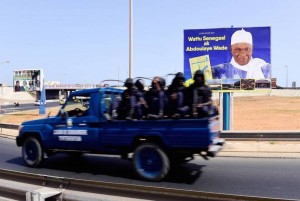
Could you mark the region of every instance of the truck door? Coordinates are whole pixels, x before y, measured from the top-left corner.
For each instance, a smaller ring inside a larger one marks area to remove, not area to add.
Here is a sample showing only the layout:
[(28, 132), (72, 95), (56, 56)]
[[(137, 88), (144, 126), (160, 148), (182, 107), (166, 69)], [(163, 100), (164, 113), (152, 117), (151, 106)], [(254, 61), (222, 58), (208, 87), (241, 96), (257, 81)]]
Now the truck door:
[(61, 119), (60, 121), (56, 121), (57, 124), (53, 125), (53, 139), (55, 146), (60, 149), (77, 150), (87, 150), (85, 151), (93, 150), (99, 145), (98, 128), (92, 125), (97, 124), (98, 119), (95, 113), (96, 108), (91, 108), (90, 105), (92, 98), (93, 94), (80, 94), (80, 96), (73, 96), (69, 98), (63, 108), (63, 112), (57, 118)]

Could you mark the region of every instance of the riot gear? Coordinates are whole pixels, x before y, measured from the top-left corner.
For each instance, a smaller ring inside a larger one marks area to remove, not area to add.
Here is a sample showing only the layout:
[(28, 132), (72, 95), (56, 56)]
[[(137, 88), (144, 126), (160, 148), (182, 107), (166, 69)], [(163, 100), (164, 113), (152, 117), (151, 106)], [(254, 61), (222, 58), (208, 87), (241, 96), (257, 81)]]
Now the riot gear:
[(179, 72), (178, 72), (173, 79), (171, 84), (168, 88), (168, 113), (169, 117), (173, 118), (177, 118), (181, 116), (183, 116), (188, 113), (189, 108), (187, 107), (185, 103), (186, 95), (186, 88), (184, 87), (184, 83), (185, 79), (183, 73)]
[(127, 78), (125, 82), (124, 86), (128, 88), (132, 88), (133, 86), (133, 79), (131, 78)]
[(166, 85), (166, 83), (164, 78), (160, 77), (156, 76), (158, 77), (154, 77), (153, 80), (151, 84), (151, 88), (153, 88), (157, 89), (159, 86), (162, 90)]
[(193, 83), (200, 84), (204, 84), (205, 80), (204, 72), (200, 70), (197, 70), (195, 73), (193, 78), (195, 82)]
[(134, 115), (135, 117), (135, 119), (141, 119), (146, 116), (148, 107), (148, 105), (145, 99), (145, 93), (146, 93), (144, 89), (144, 80), (140, 79), (138, 79), (137, 81), (136, 79), (135, 86), (136, 87), (135, 94), (136, 102)]
[(136, 79), (135, 86), (138, 90), (144, 90), (144, 81), (142, 79), (138, 79), (137, 81)]
[(151, 84), (151, 88), (149, 90), (146, 95), (148, 97), (146, 98), (148, 105), (149, 103), (149, 111), (148, 118), (155, 118), (155, 119), (159, 118), (163, 118), (165, 107), (167, 99), (165, 95), (165, 90), (164, 92), (165, 86), (165, 79), (162, 78), (157, 76), (156, 78), (155, 76)]
[(132, 119), (133, 117), (134, 108), (136, 100), (134, 94), (133, 79), (131, 78), (127, 78), (124, 85), (127, 89), (125, 89), (121, 95), (121, 101), (118, 107), (117, 111), (118, 115), (118, 119)]
[(212, 92), (209, 86), (205, 84), (205, 79), (203, 71), (199, 70), (197, 70), (194, 75), (194, 83), (189, 86), (188, 91), (189, 96), (188, 101), (189, 99), (189, 105), (192, 110), (191, 109), (192, 114), (191, 115), (195, 117), (199, 117), (200, 118), (209, 116), (211, 112), (210, 111), (212, 107), (212, 102), (211, 98), (212, 96)]

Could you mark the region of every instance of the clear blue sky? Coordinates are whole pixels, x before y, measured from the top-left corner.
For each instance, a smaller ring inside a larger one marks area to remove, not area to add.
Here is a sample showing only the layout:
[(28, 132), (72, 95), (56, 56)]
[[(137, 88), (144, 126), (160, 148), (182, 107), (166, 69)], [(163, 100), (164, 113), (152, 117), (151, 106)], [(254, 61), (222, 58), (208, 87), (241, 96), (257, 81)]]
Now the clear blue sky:
[[(45, 81), (59, 81), (66, 84), (100, 83), (103, 79), (118, 79), (125, 80), (129, 74), (129, 0), (0, 0), (0, 83), (6, 83), (12, 86), (13, 76), (13, 70), (23, 69), (42, 68), (45, 72)], [(249, 1), (237, 0), (133, 0), (133, 77), (142, 76), (148, 77), (183, 71), (183, 29), (197, 29), (229, 27), (252, 27), (271, 26), (271, 45), (272, 77), (276, 77), (279, 85), (286, 86), (286, 64), (288, 68), (289, 87), (294, 80), (300, 87), (300, 67), (298, 61), (300, 57), (299, 49), (300, 45), (300, 0), (255, 0)], [(3, 63), (9, 59), (9, 64)]]

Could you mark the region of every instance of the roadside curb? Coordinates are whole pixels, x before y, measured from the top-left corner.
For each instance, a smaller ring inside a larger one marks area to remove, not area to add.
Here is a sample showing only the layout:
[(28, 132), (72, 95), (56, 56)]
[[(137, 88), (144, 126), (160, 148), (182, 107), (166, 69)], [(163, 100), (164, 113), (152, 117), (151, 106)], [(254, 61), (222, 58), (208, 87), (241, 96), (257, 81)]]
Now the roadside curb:
[(289, 159), (300, 159), (300, 153), (279, 153), (261, 152), (238, 152), (240, 151), (234, 152), (222, 152), (218, 153), (217, 157), (228, 157), (245, 158), (264, 158)]
[(219, 157), (240, 157), (263, 158), (287, 158), (300, 159), (300, 141), (271, 141), (273, 140), (265, 141), (244, 141), (242, 140), (238, 141), (234, 141), (226, 140), (223, 149), (218, 154)]

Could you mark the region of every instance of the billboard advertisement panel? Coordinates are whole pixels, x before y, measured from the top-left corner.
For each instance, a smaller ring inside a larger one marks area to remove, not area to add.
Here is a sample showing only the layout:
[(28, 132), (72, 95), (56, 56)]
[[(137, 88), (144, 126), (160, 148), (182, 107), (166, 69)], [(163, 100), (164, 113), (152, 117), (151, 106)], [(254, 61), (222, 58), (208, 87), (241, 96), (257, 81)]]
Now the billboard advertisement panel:
[(270, 88), (271, 84), (271, 31), (270, 27), (244, 27), (239, 28), (221, 28), (184, 30), (184, 73), (189, 82), (192, 82), (192, 76), (196, 70), (202, 70), (208, 83), (213, 86), (217, 86), (217, 89), (223, 89), (223, 85), (227, 89), (243, 89), (266, 88)]
[(43, 70), (41, 69), (25, 69), (21, 70), (17, 70), (13, 71), (13, 84), (14, 90), (15, 92), (24, 91), (41, 91), (42, 89), (43, 74)]

